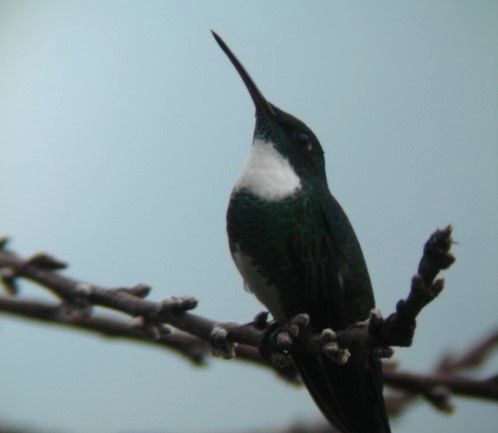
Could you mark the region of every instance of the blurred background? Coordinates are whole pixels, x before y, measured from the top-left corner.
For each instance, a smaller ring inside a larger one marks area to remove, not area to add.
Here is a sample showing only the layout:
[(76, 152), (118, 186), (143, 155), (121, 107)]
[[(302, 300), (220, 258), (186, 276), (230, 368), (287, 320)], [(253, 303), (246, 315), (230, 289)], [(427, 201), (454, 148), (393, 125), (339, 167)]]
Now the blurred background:
[[(225, 231), (225, 211), (231, 189), (249, 151), (254, 123), (254, 106), (239, 77), (208, 31), (214, 28), (237, 54), (269, 101), (305, 121), (316, 133), (325, 149), (329, 184), (350, 217), (364, 249), (376, 293), (378, 307), (388, 315), (398, 299), (406, 295), (427, 237), (438, 227), (454, 224), (456, 264), (445, 274), (447, 287), (439, 299), (422, 312), (413, 347), (396, 350), (395, 359), (406, 369), (427, 373), (446, 351), (462, 351), (497, 325), (498, 304), (498, 5), (496, 1), (381, 2), (318, 1), (47, 1), (1, 0), (0, 15), (0, 234), (12, 236), (11, 247), (24, 256), (43, 250), (71, 263), (68, 275), (109, 286), (129, 286), (142, 282), (153, 285), (152, 300), (175, 295), (196, 295), (200, 301), (197, 313), (218, 320), (248, 321), (263, 308), (245, 291), (228, 253)], [(175, 355), (156, 349), (2, 316), (0, 320), (0, 422), (56, 432), (229, 432), (276, 427), (321, 417), (305, 390), (282, 383), (270, 371), (214, 358), (207, 368), (195, 368)], [(498, 420), (496, 404), (455, 398), (456, 412), (448, 418), (421, 401), (392, 426), (395, 433), (495, 431)], [(22, 296), (52, 299), (40, 289), (23, 285)], [(497, 372), (496, 355), (479, 374)]]

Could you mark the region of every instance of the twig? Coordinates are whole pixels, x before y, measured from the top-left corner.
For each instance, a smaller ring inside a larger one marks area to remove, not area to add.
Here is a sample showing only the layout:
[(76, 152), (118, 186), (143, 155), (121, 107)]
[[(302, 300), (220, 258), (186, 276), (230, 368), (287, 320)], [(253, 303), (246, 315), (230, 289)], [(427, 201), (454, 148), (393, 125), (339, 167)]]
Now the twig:
[[(257, 347), (262, 332), (251, 325), (240, 325), (236, 323), (221, 323), (187, 312), (195, 307), (197, 303), (194, 297), (170, 298), (157, 303), (145, 300), (149, 290), (148, 286), (139, 285), (129, 289), (117, 288), (109, 289), (65, 276), (57, 271), (66, 267), (66, 264), (46, 254), (38, 254), (28, 259), (24, 260), (9, 251), (0, 251), (0, 268), (2, 281), (9, 292), (15, 292), (17, 278), (23, 277), (37, 283), (50, 290), (65, 303), (76, 309), (88, 310), (93, 306), (101, 306), (116, 310), (134, 317), (143, 317), (148, 324), (149, 330), (161, 334), (160, 323), (166, 323), (210, 343), (216, 338), (218, 352), (227, 357), (233, 356), (233, 344), (238, 343)], [(391, 345), (406, 346), (411, 344), (418, 313), (442, 291), (443, 279), (434, 280), (440, 270), (449, 267), (455, 259), (449, 251), (452, 243), (451, 234), (452, 228), (449, 226), (432, 234), (424, 248), (424, 253), (419, 266), (419, 273), (412, 279), (412, 287), (407, 299), (399, 301), (395, 312), (385, 319), (374, 315), (368, 323), (354, 325), (344, 330), (336, 330), (334, 337), (339, 345), (344, 348), (360, 344), (372, 348)], [(294, 346), (286, 349), (290, 351), (321, 351), (324, 346), (321, 335), (312, 335), (297, 340)], [(5, 247), (7, 241), (2, 241), (0, 245)]]
[[(150, 301), (143, 299), (143, 284), (130, 289), (116, 288), (107, 288), (69, 277), (40, 265), (40, 257), (44, 256), (44, 263), (49, 262), (48, 255), (36, 254), (36, 260), (30, 259), (24, 260), (10, 251), (0, 251), (0, 267), (2, 280), (5, 285), (5, 274), (7, 274), (8, 285), (12, 285), (12, 280), (23, 277), (48, 289), (61, 299), (71, 309), (83, 311), (90, 315), (89, 307), (100, 306), (115, 310), (133, 317), (142, 317), (155, 324), (160, 323), (166, 323), (208, 342), (210, 341), (212, 330), (221, 323), (193, 314), (186, 311), (195, 308), (197, 301), (192, 297), (172, 297), (159, 302)], [(252, 345), (257, 345), (258, 338), (261, 332), (250, 326), (246, 326), (233, 323), (222, 323), (221, 325), (230, 332), (234, 341)]]
[(437, 374), (427, 375), (398, 371), (384, 371), (385, 382), (391, 386), (396, 388), (400, 388), (414, 394), (420, 394), (437, 400), (436, 406), (444, 411), (448, 410), (449, 407), (447, 403), (451, 394), (469, 397), (475, 397), (483, 399), (498, 401), (498, 374), (485, 379), (477, 379), (461, 377), (450, 374)]
[[(153, 339), (158, 339), (169, 331), (162, 324), (168, 324), (213, 345), (218, 354), (227, 357), (233, 357), (235, 343), (258, 347), (262, 332), (251, 324), (245, 325), (234, 323), (221, 323), (187, 312), (197, 306), (197, 301), (194, 297), (169, 298), (157, 303), (143, 299), (151, 292), (148, 286), (140, 285), (130, 288), (106, 288), (64, 275), (58, 271), (68, 266), (63, 262), (41, 252), (25, 260), (10, 251), (4, 251), (7, 242), (4, 238), (0, 243), (4, 250), (0, 252), (0, 277), (9, 293), (15, 292), (17, 279), (22, 277), (37, 283), (51, 291), (70, 309), (80, 312), (84, 315), (91, 315), (91, 307), (100, 306), (112, 309), (136, 318), (135, 329), (138, 325)], [(384, 320), (373, 314), (368, 324), (358, 324), (344, 330), (335, 330), (333, 337), (341, 347), (361, 344), (370, 348), (393, 345), (410, 345), (415, 327), (415, 319), (420, 310), (437, 296), (443, 288), (442, 279), (434, 280), (440, 270), (448, 268), (455, 259), (449, 251), (452, 243), (450, 227), (434, 232), (425, 245), (423, 255), (419, 265), (419, 273), (413, 278), (411, 290), (407, 299), (398, 302), (397, 311)], [(302, 350), (311, 351), (321, 351), (325, 346), (322, 336), (311, 336), (299, 338), (294, 346), (285, 348), (290, 352)], [(330, 334), (325, 344), (330, 344)]]
[(488, 336), (480, 340), (459, 356), (444, 356), (441, 361), (437, 363), (433, 373), (424, 375), (410, 372), (399, 371), (394, 368), (384, 368), (385, 383), (397, 389), (399, 392), (386, 396), (386, 403), (390, 410), (392, 415), (399, 415), (414, 398), (422, 396), (437, 409), (450, 414), (454, 410), (450, 399), (453, 395), (479, 398), (498, 402), (498, 374), (482, 379), (464, 377), (457, 374), (461, 371), (479, 367), (490, 357), (494, 349), (498, 348), (498, 329)]
[(436, 371), (449, 373), (467, 369), (476, 368), (483, 364), (487, 359), (492, 351), (498, 346), (498, 328), (487, 337), (479, 341), (473, 346), (459, 356), (450, 354), (444, 355), (436, 369)]
[(439, 272), (450, 267), (456, 259), (450, 251), (452, 243), (452, 229), (450, 225), (445, 228), (434, 232), (424, 246), (424, 251), (418, 267), (418, 272), (412, 279), (411, 290), (407, 299), (398, 301), (395, 312), (385, 319), (371, 321), (370, 332), (375, 335), (375, 338), (387, 346), (411, 346), (416, 324), (416, 319), (421, 310), (438, 296), (444, 288), (444, 279), (436, 279)]
[(178, 331), (172, 334), (161, 335), (158, 339), (151, 339), (151, 335), (144, 330), (132, 325), (132, 321), (116, 317), (112, 317), (96, 314), (89, 316), (77, 311), (68, 311), (63, 304), (56, 305), (38, 301), (0, 296), (0, 311), (22, 317), (26, 319), (61, 325), (96, 333), (109, 338), (123, 338), (151, 345), (162, 346), (185, 357), (197, 365), (204, 364), (210, 347), (203, 341), (186, 333)]
[[(60, 299), (61, 304), (50, 304), (7, 296), (0, 296), (0, 311), (35, 320), (60, 324), (98, 333), (110, 337), (120, 337), (162, 346), (178, 353), (197, 364), (203, 363), (210, 348), (220, 355), (226, 357), (236, 356), (242, 360), (270, 367), (258, 352), (259, 343), (266, 321), (264, 315), (259, 315), (255, 321), (244, 325), (233, 322), (219, 322), (188, 312), (197, 306), (197, 300), (192, 297), (171, 297), (159, 302), (146, 300), (151, 288), (142, 284), (129, 288), (107, 288), (69, 277), (60, 272), (66, 264), (46, 254), (37, 254), (28, 259), (23, 259), (11, 251), (2, 250), (6, 245), (5, 239), (0, 239), (0, 279), (9, 293), (18, 293), (17, 280), (23, 278), (34, 282), (48, 289)], [(450, 266), (455, 258), (450, 254), (451, 241), (451, 226), (435, 232), (426, 243), (417, 274), (413, 279), (410, 293), (406, 299), (398, 302), (396, 312), (385, 319), (372, 315), (371, 320), (328, 335), (342, 347), (361, 344), (372, 349), (380, 346), (397, 345), (403, 346), (411, 344), (418, 313), (440, 293), (443, 287), (442, 279), (435, 279), (439, 271)], [(467, 356), (451, 367), (442, 365), (434, 375), (421, 375), (390, 370), (385, 373), (386, 383), (407, 390), (407, 395), (424, 395), (431, 400), (442, 387), (456, 394), (498, 400), (496, 378), (485, 380), (464, 379), (450, 375), (446, 370), (457, 369), (460, 364), (469, 364), (485, 357), (482, 353), (494, 345), (489, 343), (474, 350), (477, 354)], [(319, 351), (324, 349), (323, 336), (309, 335), (298, 339), (286, 349), (291, 353), (298, 350)], [(91, 311), (95, 307), (103, 307), (128, 315), (131, 319), (107, 316)], [(277, 372), (288, 380), (297, 382), (297, 373), (291, 364)]]

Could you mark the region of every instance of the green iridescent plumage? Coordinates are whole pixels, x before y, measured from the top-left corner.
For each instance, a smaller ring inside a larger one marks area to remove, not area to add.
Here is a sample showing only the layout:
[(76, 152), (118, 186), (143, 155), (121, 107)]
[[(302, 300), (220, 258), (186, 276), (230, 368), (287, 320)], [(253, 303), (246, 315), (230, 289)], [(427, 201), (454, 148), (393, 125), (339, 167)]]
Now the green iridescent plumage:
[[(227, 212), (227, 229), (231, 253), (246, 285), (282, 324), (301, 312), (309, 314), (312, 327), (318, 332), (326, 328), (340, 330), (367, 318), (375, 304), (369, 275), (360, 245), (346, 214), (330, 192), (327, 184), (323, 151), (317, 137), (303, 122), (273, 105), (266, 100), (238, 60), (220, 38), (214, 34), (218, 43), (230, 59), (242, 78), (256, 106), (256, 125), (251, 156), (233, 190)], [(383, 401), (381, 365), (376, 356), (360, 347), (352, 347), (350, 360), (344, 365), (338, 365), (324, 355), (297, 353), (292, 356), (303, 380), (315, 401), (329, 421), (344, 433), (389, 433), (390, 429)]]

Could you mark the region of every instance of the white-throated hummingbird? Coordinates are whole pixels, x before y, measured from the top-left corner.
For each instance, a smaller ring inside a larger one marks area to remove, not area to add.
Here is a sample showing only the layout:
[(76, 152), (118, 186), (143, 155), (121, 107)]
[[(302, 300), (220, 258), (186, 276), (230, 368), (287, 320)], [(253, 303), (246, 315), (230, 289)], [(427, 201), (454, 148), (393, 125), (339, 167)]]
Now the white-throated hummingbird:
[[(354, 231), (344, 211), (329, 191), (325, 171), (324, 152), (315, 134), (301, 121), (267, 101), (242, 65), (221, 38), (213, 31), (214, 37), (239, 74), (248, 90), (256, 108), (256, 125), (250, 155), (232, 191), (227, 212), (227, 229), (231, 254), (247, 288), (265, 305), (279, 324), (284, 324), (299, 313), (308, 313), (313, 330), (319, 332), (326, 328), (341, 330), (357, 322), (366, 320), (375, 305), (371, 282), (361, 248)], [(326, 356), (302, 352), (292, 354), (292, 358), (306, 386), (325, 417), (344, 433), (389, 433), (390, 429), (383, 398), (383, 384), (380, 360), (368, 350), (360, 347), (353, 347), (347, 364), (339, 365)]]

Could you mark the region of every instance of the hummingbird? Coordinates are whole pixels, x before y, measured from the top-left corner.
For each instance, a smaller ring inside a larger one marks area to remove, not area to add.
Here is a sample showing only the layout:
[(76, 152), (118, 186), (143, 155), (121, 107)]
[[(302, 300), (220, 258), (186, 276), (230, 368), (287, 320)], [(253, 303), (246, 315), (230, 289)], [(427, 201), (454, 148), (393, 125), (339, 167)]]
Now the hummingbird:
[[(325, 168), (324, 152), (316, 136), (305, 123), (266, 100), (244, 67), (222, 39), (212, 30), (214, 38), (240, 75), (254, 103), (256, 121), (251, 151), (231, 194), (226, 216), (229, 248), (234, 262), (244, 281), (244, 286), (264, 304), (278, 324), (285, 324), (299, 313), (309, 314), (311, 330), (320, 332), (324, 329), (342, 330), (355, 323), (366, 320), (375, 304), (371, 282), (360, 244), (345, 212), (329, 190)], [(390, 433), (390, 428), (383, 397), (383, 383), (380, 360), (376, 355), (362, 347), (353, 347), (347, 364), (339, 365), (325, 355), (300, 352), (290, 354), (303, 381), (315, 402), (330, 423), (344, 433)]]

